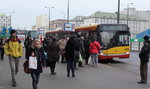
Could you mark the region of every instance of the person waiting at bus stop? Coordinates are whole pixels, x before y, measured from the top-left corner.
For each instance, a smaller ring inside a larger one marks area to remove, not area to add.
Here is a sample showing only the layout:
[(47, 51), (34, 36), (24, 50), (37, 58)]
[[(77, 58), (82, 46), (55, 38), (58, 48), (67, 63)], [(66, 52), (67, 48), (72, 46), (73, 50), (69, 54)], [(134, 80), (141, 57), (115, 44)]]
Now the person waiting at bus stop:
[(140, 60), (140, 69), (141, 81), (137, 83), (140, 84), (146, 84), (147, 82), (147, 78), (148, 68), (149, 56), (150, 48), (150, 44), (149, 40), (148, 42), (149, 38), (150, 37), (146, 36), (144, 38), (144, 45), (141, 50), (139, 54)]
[[(78, 60), (79, 62), (79, 67), (84, 67), (82, 61), (79, 61), (79, 55), (80, 56), (81, 54), (82, 60), (84, 58), (85, 54), (85, 49), (83, 39), (82, 40), (80, 35), (77, 35), (76, 42), (77, 50), (78, 48), (79, 52), (77, 56), (76, 57), (77, 62)], [(76, 67), (76, 64), (75, 65)]]
[(90, 53), (92, 60), (92, 66), (96, 66), (97, 68), (98, 59), (98, 55), (100, 52), (100, 46), (99, 42), (97, 42), (95, 38), (93, 38), (91, 43), (90, 44)]
[(0, 57), (2, 61), (4, 58), (4, 45), (5, 41), (4, 43), (4, 37), (1, 37), (0, 40), (0, 51), (1, 55), (0, 56), (2, 57)]
[(25, 58), (28, 59), (29, 54), (30, 56), (29, 51), (32, 47), (32, 42), (33, 42), (30, 36), (26, 36), (28, 37), (25, 39), (24, 45), (26, 50), (25, 51)]
[(58, 44), (60, 48), (60, 52), (61, 58), (62, 58), (61, 63), (65, 63), (65, 59), (64, 61), (65, 57), (65, 50), (66, 42), (67, 42), (65, 38), (66, 37), (62, 37), (58, 42)]
[(76, 36), (71, 36), (71, 37), (67, 42), (65, 49), (65, 53), (67, 62), (67, 77), (70, 77), (70, 70), (72, 73), (72, 77), (75, 77), (75, 68), (76, 56), (75, 52), (77, 47), (76, 48), (76, 43), (75, 39), (76, 41)]
[(59, 59), (59, 53), (60, 49), (58, 43), (57, 45), (57, 41), (56, 38), (52, 38), (52, 42), (48, 47), (47, 51), (48, 57), (48, 61), (47, 62), (49, 63), (46, 63), (50, 66), (51, 74), (52, 75), (56, 75), (55, 69), (56, 63)]
[(45, 51), (46, 51), (49, 45), (50, 45), (48, 41), (48, 38), (45, 37), (42, 43), (43, 43), (44, 52)]

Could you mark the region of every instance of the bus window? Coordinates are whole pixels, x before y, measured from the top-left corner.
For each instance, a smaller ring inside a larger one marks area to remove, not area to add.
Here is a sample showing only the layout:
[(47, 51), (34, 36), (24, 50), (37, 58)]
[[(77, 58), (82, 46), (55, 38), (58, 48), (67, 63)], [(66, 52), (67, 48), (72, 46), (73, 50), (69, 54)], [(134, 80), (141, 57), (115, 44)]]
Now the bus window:
[(101, 32), (101, 40), (103, 45), (101, 45), (105, 47), (109, 44), (107, 43), (110, 43), (110, 37), (108, 32)]
[(92, 38), (97, 38), (97, 32), (89, 32), (89, 37)]
[(124, 34), (120, 34), (119, 37), (119, 43), (122, 45), (129, 45), (129, 40), (128, 35)]
[(85, 34), (85, 38), (89, 38), (89, 32), (86, 32)]

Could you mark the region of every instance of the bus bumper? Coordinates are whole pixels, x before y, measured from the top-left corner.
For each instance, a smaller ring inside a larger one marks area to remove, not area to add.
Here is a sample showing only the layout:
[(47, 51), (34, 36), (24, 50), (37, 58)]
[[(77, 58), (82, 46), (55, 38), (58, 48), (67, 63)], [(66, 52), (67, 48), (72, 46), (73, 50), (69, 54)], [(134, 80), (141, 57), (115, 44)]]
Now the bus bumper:
[(127, 55), (119, 55), (109, 56), (99, 55), (99, 60), (103, 60), (112, 59), (116, 57), (121, 58), (129, 58), (130, 56), (130, 54), (125, 54)]

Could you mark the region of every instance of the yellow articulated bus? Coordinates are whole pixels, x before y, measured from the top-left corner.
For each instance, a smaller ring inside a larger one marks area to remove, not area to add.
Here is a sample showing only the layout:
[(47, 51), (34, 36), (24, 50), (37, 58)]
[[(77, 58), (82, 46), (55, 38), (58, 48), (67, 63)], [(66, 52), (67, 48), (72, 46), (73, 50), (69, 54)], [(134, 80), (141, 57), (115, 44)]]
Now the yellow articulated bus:
[(130, 47), (129, 45), (130, 33), (128, 25), (124, 24), (101, 24), (97, 25), (93, 25), (77, 27), (75, 29), (76, 34), (80, 34), (81, 35), (85, 37), (83, 38), (96, 38), (99, 43), (101, 44), (101, 48), (99, 56), (99, 60), (111, 59), (120, 58), (129, 58), (130, 54)]

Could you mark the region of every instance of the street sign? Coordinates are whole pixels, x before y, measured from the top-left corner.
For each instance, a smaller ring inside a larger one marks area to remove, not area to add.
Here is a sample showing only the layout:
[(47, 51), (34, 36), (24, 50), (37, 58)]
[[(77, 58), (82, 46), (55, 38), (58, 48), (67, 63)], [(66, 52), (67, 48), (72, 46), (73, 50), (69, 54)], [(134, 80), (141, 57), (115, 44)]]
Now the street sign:
[(143, 39), (138, 39), (134, 38), (129, 40), (132, 42), (143, 42)]
[(73, 24), (71, 23), (65, 23), (64, 26), (64, 31), (73, 31)]

